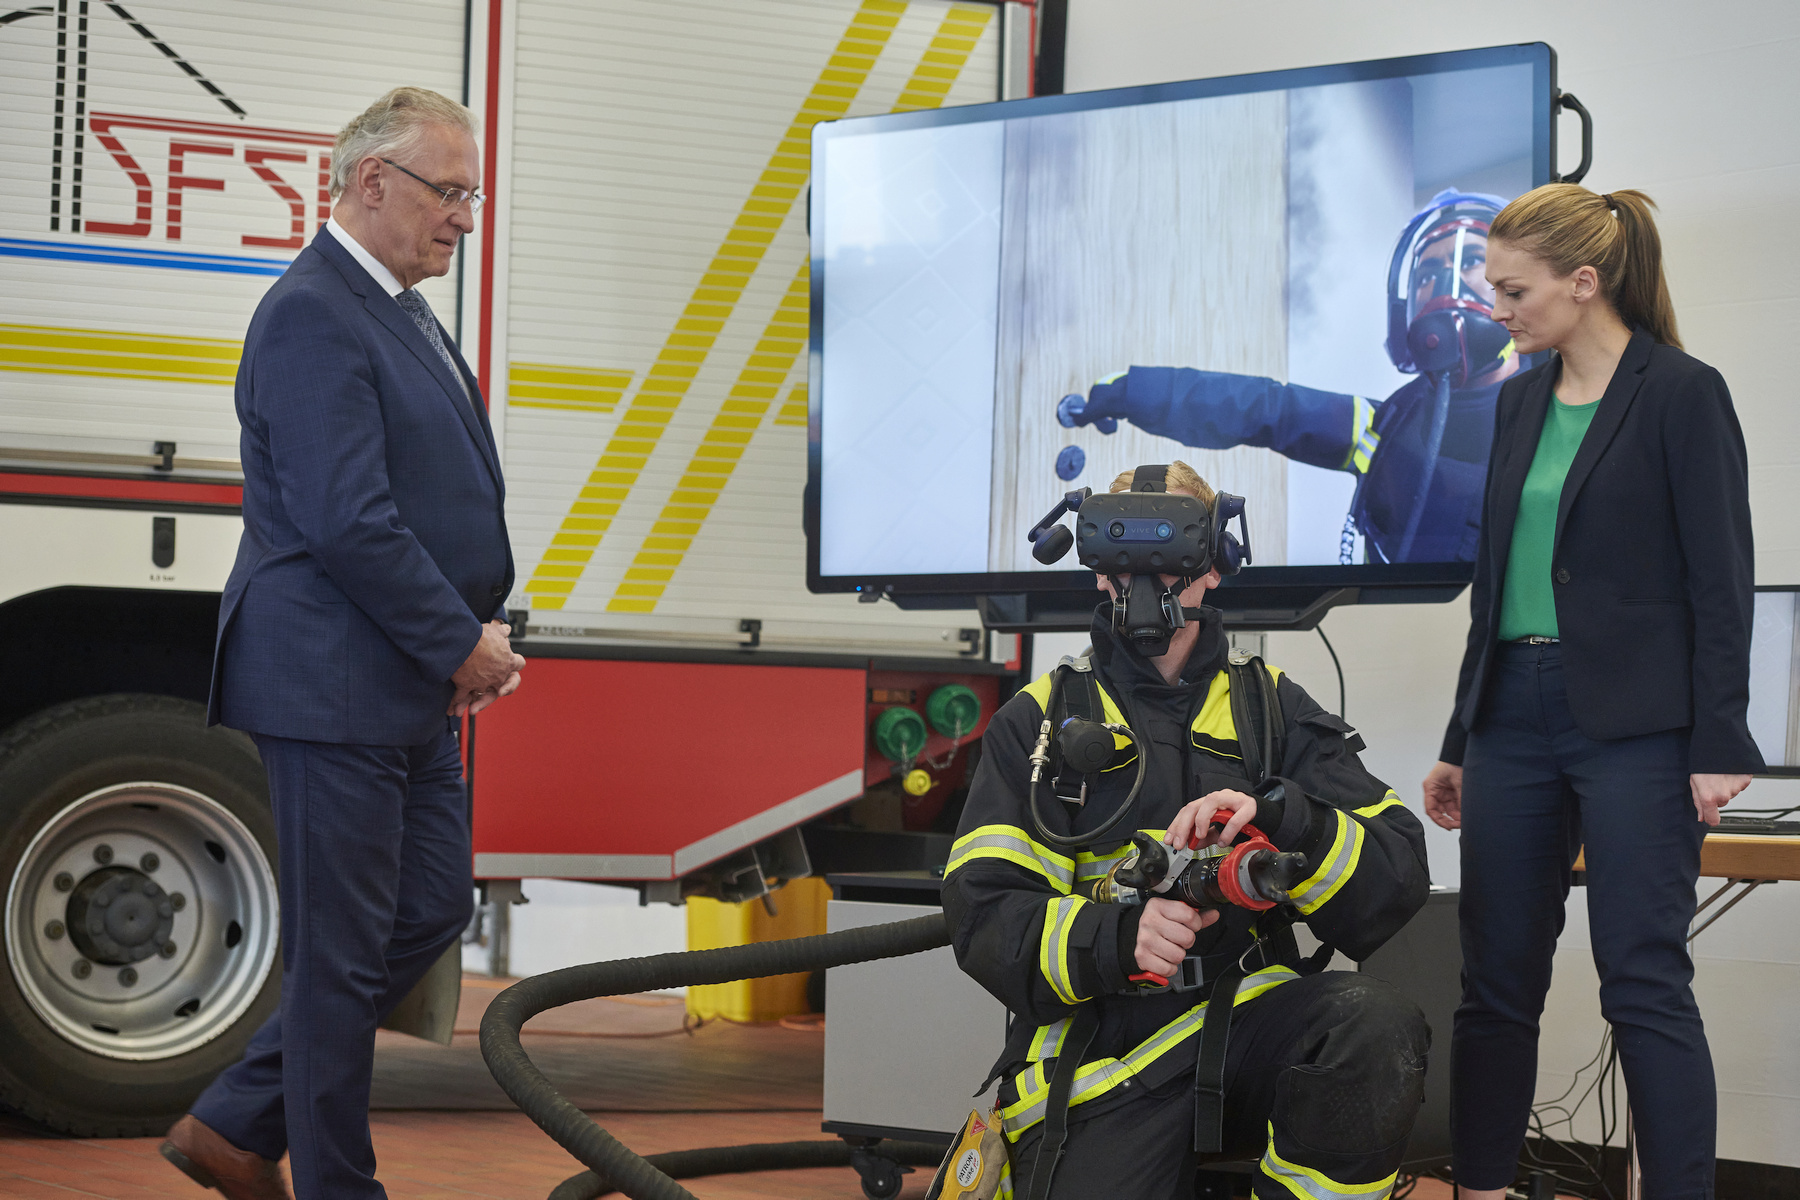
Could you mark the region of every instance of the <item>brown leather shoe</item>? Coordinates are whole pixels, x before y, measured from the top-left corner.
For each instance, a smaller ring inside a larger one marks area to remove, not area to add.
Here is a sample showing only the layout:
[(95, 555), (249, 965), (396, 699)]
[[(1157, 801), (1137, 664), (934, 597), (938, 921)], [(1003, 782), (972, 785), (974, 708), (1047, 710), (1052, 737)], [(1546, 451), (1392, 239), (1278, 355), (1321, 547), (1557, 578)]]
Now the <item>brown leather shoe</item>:
[(215, 1131), (191, 1115), (184, 1115), (171, 1129), (160, 1147), (162, 1156), (201, 1186), (216, 1189), (230, 1200), (292, 1200), (291, 1194), (276, 1163), (233, 1145)]

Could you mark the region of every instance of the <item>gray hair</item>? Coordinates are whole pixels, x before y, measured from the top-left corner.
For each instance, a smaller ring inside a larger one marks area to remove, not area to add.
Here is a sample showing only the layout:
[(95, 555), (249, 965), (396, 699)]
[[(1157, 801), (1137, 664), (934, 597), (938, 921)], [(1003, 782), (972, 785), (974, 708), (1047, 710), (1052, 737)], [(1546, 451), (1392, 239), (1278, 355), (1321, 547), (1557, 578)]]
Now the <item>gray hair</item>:
[(403, 85), (388, 92), (345, 126), (337, 136), (332, 158), (330, 194), (334, 200), (351, 186), (358, 166), (366, 157), (391, 158), (404, 156), (417, 147), (426, 127), (446, 126), (476, 135), (477, 119), (468, 108), (428, 89)]

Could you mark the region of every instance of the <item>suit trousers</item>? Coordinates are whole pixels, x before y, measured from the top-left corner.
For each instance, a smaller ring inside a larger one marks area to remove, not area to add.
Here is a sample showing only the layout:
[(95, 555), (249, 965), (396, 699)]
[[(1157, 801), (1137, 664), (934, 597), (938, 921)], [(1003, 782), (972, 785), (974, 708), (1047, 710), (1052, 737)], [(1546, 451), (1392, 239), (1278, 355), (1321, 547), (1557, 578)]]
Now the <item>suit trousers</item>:
[(1703, 1023), (1690, 986), (1694, 974), (1685, 934), (1693, 916), (1704, 824), (1697, 820), (1688, 783), (1688, 729), (1604, 741), (1589, 739), (1577, 729), (1565, 695), (1560, 645), (1501, 644), (1490, 691), (1468, 743), (1462, 797), (1460, 926), (1464, 962), (1463, 995), (1453, 1030), (1452, 1115), (1455, 1178), (1465, 1187), (1503, 1188), (1513, 1181), (1536, 1085), (1538, 1031), (1577, 848), (1584, 845), (1589, 928), (1603, 1014), (1612, 1026), (1635, 1123), (1646, 1200), (1696, 1200), (1713, 1196), (1716, 1089)]
[(367, 1120), (376, 1028), (465, 928), (473, 906), (467, 799), (458, 736), (448, 721), (444, 731), (424, 744), (404, 747), (320, 743), (254, 735), (268, 774), (279, 847), (283, 975), (281, 1007), (254, 1036), (241, 1061), (221, 1074), (194, 1105), (191, 1113), (235, 1145), (274, 1160), (288, 1152), (297, 1200), (382, 1197)]

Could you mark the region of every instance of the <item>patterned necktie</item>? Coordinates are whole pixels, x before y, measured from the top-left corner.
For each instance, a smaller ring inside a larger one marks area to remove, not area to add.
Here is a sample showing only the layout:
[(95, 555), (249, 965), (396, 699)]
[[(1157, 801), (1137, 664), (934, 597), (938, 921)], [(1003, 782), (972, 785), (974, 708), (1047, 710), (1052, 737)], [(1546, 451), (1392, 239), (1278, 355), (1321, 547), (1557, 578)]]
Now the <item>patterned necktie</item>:
[(395, 295), (394, 299), (412, 319), (436, 351), (462, 389), (466, 401), (473, 403), (467, 384), (443, 340), (438, 324), (425, 298), (414, 289), (405, 289)]

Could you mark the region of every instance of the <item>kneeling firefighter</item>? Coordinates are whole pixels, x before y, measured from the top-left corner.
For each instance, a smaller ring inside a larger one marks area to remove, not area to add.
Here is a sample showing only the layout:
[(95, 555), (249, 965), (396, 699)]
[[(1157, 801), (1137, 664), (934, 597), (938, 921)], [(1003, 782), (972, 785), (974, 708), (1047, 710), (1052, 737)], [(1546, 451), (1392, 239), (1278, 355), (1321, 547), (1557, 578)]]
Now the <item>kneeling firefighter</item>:
[[(943, 897), (958, 963), (1013, 1014), (1007, 1046), (992, 1070), (1011, 1161), (1000, 1196), (1188, 1198), (1202, 1158), (1259, 1158), (1254, 1195), (1285, 1200), (1386, 1197), (1421, 1102), (1430, 1033), (1418, 1008), (1389, 985), (1355, 973), (1321, 971), (1332, 947), (1360, 961), (1402, 927), (1427, 900), (1428, 878), (1421, 823), (1358, 759), (1361, 739), (1289, 678), (1252, 657), (1229, 655), (1220, 613), (1199, 601), (1250, 556), (1241, 498), (1217, 493), (1180, 462), (1121, 475), (1106, 497), (1073, 491), (1031, 534), (1040, 561), (1055, 561), (1074, 539), (1056, 520), (1075, 507), (1081, 559), (1112, 598), (1097, 609), (1091, 656), (1063, 664), (1016, 695), (993, 718), (947, 868)], [(1303, 960), (1291, 928), (1304, 921), (1327, 949)]]

